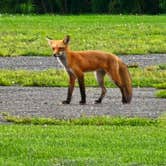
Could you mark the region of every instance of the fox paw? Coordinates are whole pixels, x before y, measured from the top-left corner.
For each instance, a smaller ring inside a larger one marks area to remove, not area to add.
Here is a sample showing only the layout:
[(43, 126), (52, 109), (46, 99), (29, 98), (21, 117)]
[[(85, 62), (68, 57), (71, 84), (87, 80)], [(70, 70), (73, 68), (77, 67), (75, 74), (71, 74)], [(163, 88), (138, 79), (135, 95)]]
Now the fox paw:
[(125, 104), (129, 104), (129, 103), (126, 99), (122, 99), (122, 103)]
[(94, 104), (100, 104), (102, 102), (99, 98), (98, 100), (96, 100), (95, 99)]
[(70, 104), (70, 101), (66, 100), (62, 101), (62, 104)]
[(81, 105), (82, 105), (86, 104), (86, 101), (82, 101), (82, 100), (78, 103)]

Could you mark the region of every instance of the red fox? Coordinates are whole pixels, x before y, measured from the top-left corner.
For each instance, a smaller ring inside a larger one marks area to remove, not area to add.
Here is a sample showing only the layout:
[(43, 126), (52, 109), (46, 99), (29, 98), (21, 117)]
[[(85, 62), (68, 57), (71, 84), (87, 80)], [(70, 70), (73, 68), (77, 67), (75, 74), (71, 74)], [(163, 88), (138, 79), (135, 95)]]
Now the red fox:
[(99, 85), (101, 88), (101, 93), (100, 97), (96, 100), (95, 101), (96, 104), (101, 103), (106, 93), (106, 89), (104, 85), (104, 76), (107, 74), (119, 88), (121, 92), (122, 96), (122, 102), (123, 104), (130, 103), (132, 98), (132, 83), (130, 74), (127, 67), (122, 61), (122, 60), (113, 54), (106, 53), (101, 51), (97, 51), (93, 50), (89, 51), (70, 51), (69, 46), (70, 36), (66, 36), (63, 40), (54, 40), (47, 38), (48, 42), (51, 47), (53, 51), (53, 56), (57, 57), (61, 63), (62, 63), (66, 70), (69, 76), (69, 84), (67, 96), (66, 100), (62, 101), (63, 104), (70, 104), (75, 83), (75, 80), (78, 79), (79, 88), (80, 88), (81, 99), (80, 104), (86, 104), (86, 97), (84, 81), (84, 72), (95, 71), (97, 80)]

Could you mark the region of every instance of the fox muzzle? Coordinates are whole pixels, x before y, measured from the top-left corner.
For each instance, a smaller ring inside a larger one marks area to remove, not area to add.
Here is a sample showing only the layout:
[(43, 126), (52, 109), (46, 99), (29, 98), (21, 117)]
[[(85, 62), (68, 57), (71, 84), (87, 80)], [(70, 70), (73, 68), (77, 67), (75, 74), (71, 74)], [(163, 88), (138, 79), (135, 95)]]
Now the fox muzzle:
[(64, 55), (64, 52), (60, 52), (58, 53), (54, 53), (53, 56), (55, 57), (59, 57)]
[(58, 54), (53, 54), (54, 57), (58, 57)]

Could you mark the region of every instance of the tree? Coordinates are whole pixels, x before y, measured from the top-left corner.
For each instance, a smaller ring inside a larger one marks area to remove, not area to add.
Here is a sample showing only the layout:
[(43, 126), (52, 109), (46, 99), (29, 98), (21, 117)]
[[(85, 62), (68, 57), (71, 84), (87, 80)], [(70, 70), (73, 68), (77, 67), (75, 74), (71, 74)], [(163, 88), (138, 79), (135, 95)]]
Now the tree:
[(91, 1), (92, 7), (92, 12), (95, 13), (107, 13), (108, 12), (109, 0), (93, 0)]
[(41, 14), (46, 13), (72, 14), (91, 13), (113, 13), (120, 14), (118, 13), (127, 14), (136, 14), (134, 13), (143, 14), (151, 14), (166, 13), (166, 0), (46, 0), (0, 0), (0, 13), (32, 13), (32, 12)]
[(145, 8), (145, 13), (150, 14), (155, 14), (159, 13), (159, 0), (144, 0)]
[(166, 0), (160, 0), (159, 3), (160, 12), (162, 13), (166, 13)]

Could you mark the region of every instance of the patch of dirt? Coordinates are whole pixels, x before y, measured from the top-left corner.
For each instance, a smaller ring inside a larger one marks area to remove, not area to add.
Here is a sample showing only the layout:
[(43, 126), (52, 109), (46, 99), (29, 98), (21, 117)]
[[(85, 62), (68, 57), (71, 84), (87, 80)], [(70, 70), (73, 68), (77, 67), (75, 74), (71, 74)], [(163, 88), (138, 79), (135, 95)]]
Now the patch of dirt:
[(159, 116), (166, 111), (166, 99), (159, 99), (154, 97), (155, 89), (151, 88), (135, 88), (133, 98), (132, 103), (124, 106), (121, 102), (121, 95), (119, 89), (113, 88), (108, 88), (107, 94), (104, 99), (102, 104), (93, 104), (94, 100), (99, 96), (100, 92), (100, 88), (87, 88), (87, 105), (79, 105), (80, 94), (78, 88), (76, 88), (73, 95), (73, 99), (70, 105), (62, 105), (60, 102), (66, 98), (67, 88), (31, 87), (0, 87), (0, 112), (4, 112), (9, 113), (12, 115), (26, 116), (31, 117), (42, 117), (61, 118), (65, 119), (72, 118), (77, 118), (83, 116), (100, 116), (104, 115), (123, 116), (131, 117), (135, 116), (144, 117), (149, 117), (154, 118)]

